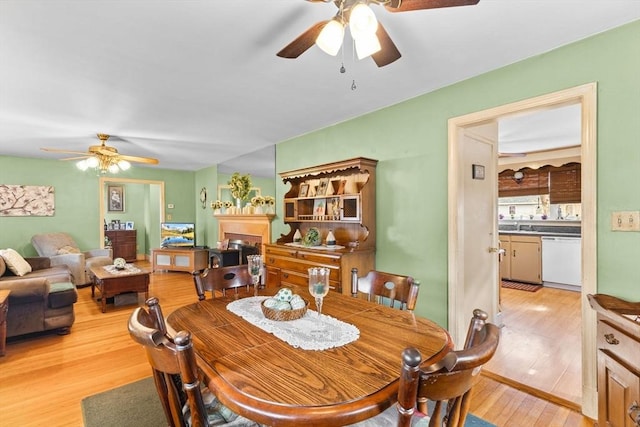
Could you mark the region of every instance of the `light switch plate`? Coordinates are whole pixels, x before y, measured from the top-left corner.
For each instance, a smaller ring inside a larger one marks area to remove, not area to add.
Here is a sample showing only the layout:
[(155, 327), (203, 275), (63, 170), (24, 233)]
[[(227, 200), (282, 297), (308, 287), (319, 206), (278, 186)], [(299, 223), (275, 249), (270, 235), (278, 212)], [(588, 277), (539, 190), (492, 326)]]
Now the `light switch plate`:
[(612, 212), (611, 221), (611, 229), (614, 231), (640, 231), (640, 211), (616, 211)]
[(172, 209), (174, 208), (174, 204), (168, 204), (167, 207), (168, 209)]

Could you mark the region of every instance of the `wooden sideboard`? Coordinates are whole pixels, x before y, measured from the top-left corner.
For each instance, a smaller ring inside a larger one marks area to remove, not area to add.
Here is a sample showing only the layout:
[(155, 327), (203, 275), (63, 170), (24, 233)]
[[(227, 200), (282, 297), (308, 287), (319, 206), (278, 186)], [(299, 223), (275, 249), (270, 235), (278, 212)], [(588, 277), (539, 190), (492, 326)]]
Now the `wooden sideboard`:
[(598, 407), (598, 426), (627, 427), (640, 426), (640, 302), (632, 303), (605, 294), (588, 295), (588, 299), (591, 306), (597, 313)]
[[(363, 275), (375, 268), (376, 226), (376, 174), (377, 160), (361, 157), (280, 173), (283, 183), (292, 185), (284, 197), (283, 220), (290, 228), (290, 232), (280, 237), (276, 243), (265, 245), (264, 252), (267, 286), (280, 283), (308, 286), (308, 269), (312, 267), (328, 267), (331, 271), (329, 280), (333, 290), (350, 295), (351, 268), (357, 268)], [(337, 247), (292, 245), (296, 232), (304, 236), (312, 229), (316, 230), (324, 244), (330, 232), (334, 234)]]
[(110, 239), (113, 253), (113, 258), (123, 258), (128, 262), (135, 262), (137, 258), (137, 235), (136, 230), (107, 230), (104, 235)]
[(266, 267), (266, 283), (268, 287), (281, 285), (286, 286), (290, 284), (304, 286), (308, 286), (308, 269), (312, 267), (326, 267), (330, 269), (330, 286), (338, 292), (349, 295), (351, 294), (351, 268), (357, 268), (363, 274), (374, 268), (374, 262), (375, 254), (373, 249), (356, 251), (342, 250), (327, 250), (272, 244), (267, 244), (265, 250), (264, 260)]
[(209, 261), (209, 249), (179, 248), (159, 248), (152, 250), (152, 263), (154, 272), (158, 270), (192, 272), (203, 270), (208, 267)]

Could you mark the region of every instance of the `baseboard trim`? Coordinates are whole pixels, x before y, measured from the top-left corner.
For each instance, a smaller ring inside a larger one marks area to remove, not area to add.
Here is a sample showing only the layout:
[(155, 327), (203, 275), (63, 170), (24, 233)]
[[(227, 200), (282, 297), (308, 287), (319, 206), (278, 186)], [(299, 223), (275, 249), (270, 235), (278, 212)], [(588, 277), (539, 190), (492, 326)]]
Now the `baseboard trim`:
[(554, 395), (519, 382), (483, 369), (481, 374), (494, 380), (534, 396), (548, 401), (552, 403), (566, 407), (577, 412), (582, 413), (581, 405), (563, 398)]

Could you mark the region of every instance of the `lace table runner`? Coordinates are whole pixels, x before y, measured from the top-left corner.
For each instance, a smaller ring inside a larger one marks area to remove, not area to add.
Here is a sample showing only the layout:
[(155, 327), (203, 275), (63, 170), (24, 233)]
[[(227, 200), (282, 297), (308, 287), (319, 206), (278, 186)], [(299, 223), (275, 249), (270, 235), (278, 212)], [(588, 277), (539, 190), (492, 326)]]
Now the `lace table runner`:
[(115, 267), (114, 265), (110, 264), (111, 265), (107, 265), (103, 266), (103, 269), (107, 271), (109, 273), (115, 275), (132, 274), (139, 273), (143, 271), (131, 264), (126, 264), (124, 269), (120, 270)]
[[(289, 321), (276, 321), (265, 318), (260, 306), (262, 301), (268, 297), (262, 296), (248, 297), (233, 301), (226, 306), (228, 310), (267, 332), (272, 334), (294, 347), (306, 350), (324, 350), (345, 345), (358, 339), (360, 331), (354, 326), (324, 314), (318, 319), (316, 311), (307, 310), (306, 315), (300, 319)], [(312, 332), (320, 327), (324, 330), (322, 333)]]

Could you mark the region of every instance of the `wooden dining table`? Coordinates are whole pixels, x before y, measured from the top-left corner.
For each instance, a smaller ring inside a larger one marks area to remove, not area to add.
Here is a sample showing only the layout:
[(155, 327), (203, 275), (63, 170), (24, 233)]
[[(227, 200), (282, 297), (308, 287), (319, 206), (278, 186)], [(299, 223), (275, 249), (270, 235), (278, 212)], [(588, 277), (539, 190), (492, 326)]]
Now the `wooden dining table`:
[[(325, 298), (322, 313), (357, 327), (360, 333), (358, 339), (342, 346), (320, 351), (296, 348), (228, 310), (227, 305), (236, 299), (232, 296), (209, 299), (178, 308), (166, 318), (168, 325), (176, 331), (185, 330), (191, 332), (198, 366), (204, 375), (207, 385), (220, 401), (241, 415), (269, 426), (343, 426), (372, 417), (396, 403), (401, 365), (401, 352), (408, 347), (415, 347), (420, 351), (426, 364), (437, 362), (454, 347), (451, 338), (445, 329), (435, 323), (412, 312), (394, 309), (331, 291)], [(292, 290), (310, 301), (308, 290), (302, 287)], [(273, 296), (278, 289), (273, 287), (259, 291), (265, 295)], [(306, 316), (315, 316), (316, 312), (308, 311)]]

